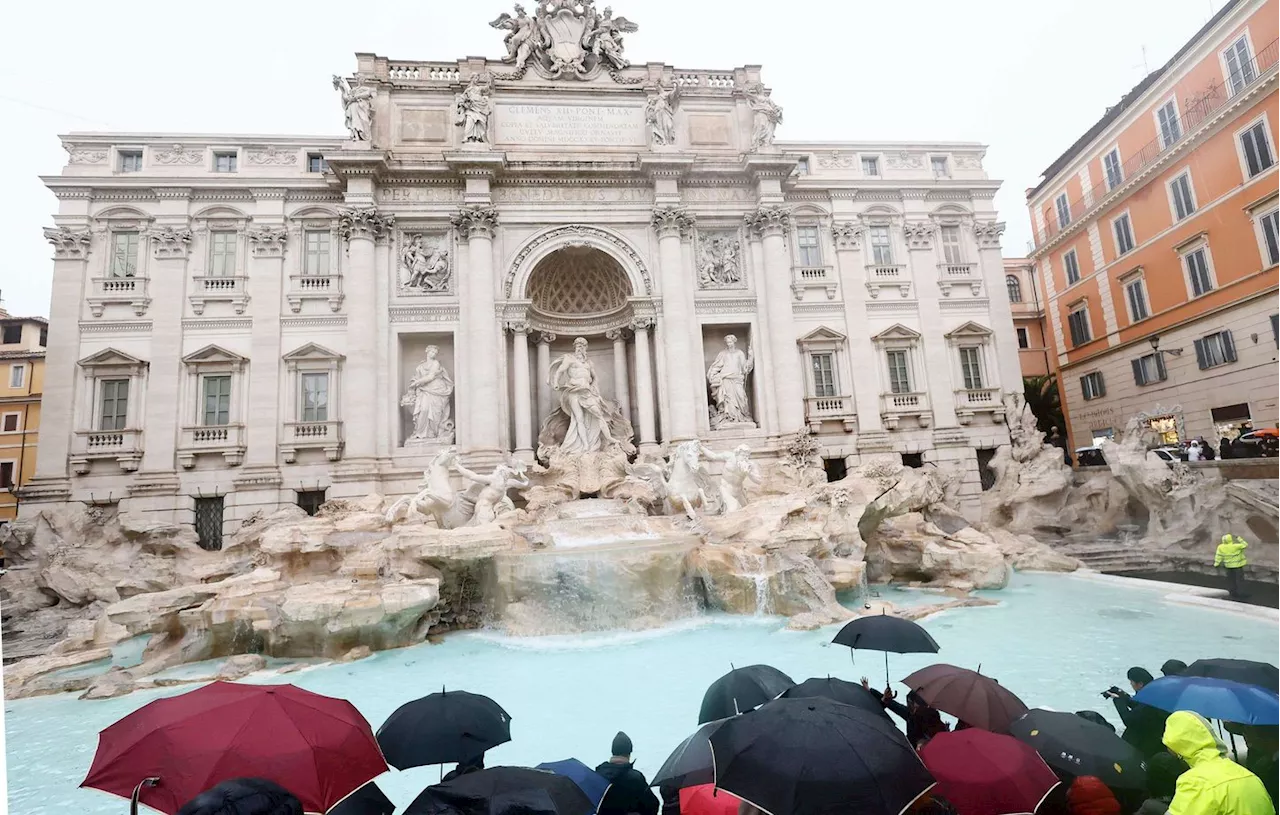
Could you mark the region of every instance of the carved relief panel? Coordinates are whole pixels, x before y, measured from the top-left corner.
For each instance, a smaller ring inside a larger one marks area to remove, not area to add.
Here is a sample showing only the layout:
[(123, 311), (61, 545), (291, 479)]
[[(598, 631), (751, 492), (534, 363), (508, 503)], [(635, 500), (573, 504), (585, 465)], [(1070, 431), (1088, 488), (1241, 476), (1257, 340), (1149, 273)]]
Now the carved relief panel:
[(746, 288), (743, 251), (739, 230), (699, 230), (697, 231), (696, 264), (699, 289), (739, 289)]
[(399, 232), (397, 241), (396, 276), (397, 294), (404, 296), (427, 295), (447, 295), (454, 292), (454, 254), (450, 230), (445, 229), (411, 228)]

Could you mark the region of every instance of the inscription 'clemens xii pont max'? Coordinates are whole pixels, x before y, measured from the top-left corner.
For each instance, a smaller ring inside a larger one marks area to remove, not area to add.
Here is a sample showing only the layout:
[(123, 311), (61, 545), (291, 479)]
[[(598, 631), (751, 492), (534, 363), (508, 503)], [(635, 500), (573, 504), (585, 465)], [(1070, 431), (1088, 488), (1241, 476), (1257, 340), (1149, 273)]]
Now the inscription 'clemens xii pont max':
[(630, 106), (613, 106), (554, 104), (507, 104), (499, 103), (495, 105), (495, 141), (504, 144), (567, 145), (609, 145), (642, 146), (645, 142), (643, 108)]

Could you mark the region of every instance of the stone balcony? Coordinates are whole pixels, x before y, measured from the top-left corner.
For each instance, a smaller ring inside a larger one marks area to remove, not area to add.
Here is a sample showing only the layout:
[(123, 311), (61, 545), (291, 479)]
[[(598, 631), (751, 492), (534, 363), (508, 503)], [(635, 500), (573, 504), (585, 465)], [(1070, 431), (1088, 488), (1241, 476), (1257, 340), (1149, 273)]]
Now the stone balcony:
[(866, 285), (869, 295), (873, 299), (880, 298), (881, 290), (886, 288), (896, 290), (902, 298), (910, 297), (911, 285), (905, 265), (897, 264), (872, 264), (866, 266)]
[(912, 392), (910, 393), (882, 393), (881, 398), (882, 420), (887, 430), (896, 430), (902, 417), (915, 417), (921, 427), (928, 427), (931, 422), (932, 415), (927, 394), (922, 392)]
[(845, 432), (855, 432), (857, 421), (853, 397), (849, 395), (838, 396), (806, 397), (806, 420), (811, 432), (818, 433), (824, 421), (841, 422)]
[(984, 388), (980, 389), (963, 389), (955, 391), (955, 399), (957, 419), (962, 426), (970, 424), (974, 416), (979, 413), (990, 413), (994, 422), (1003, 422), (1005, 415), (1005, 408), (1000, 396), (1000, 390), (996, 388)]
[(329, 461), (338, 461), (341, 457), (343, 445), (343, 423), (339, 420), (310, 422), (287, 422), (284, 426), (283, 440), (280, 445), (281, 452), (286, 463), (295, 463), (299, 450), (320, 449), (324, 451)]
[(249, 300), (247, 290), (248, 278), (244, 276), (201, 276), (193, 278), (193, 288), (189, 298), (195, 315), (203, 314), (206, 303), (221, 301), (231, 302), (237, 314), (244, 314)]
[(981, 295), (981, 280), (977, 264), (969, 263), (944, 263), (938, 265), (939, 283), (941, 294), (945, 297), (949, 297), (954, 286), (968, 286), (975, 297)]
[(76, 475), (85, 475), (91, 470), (91, 462), (97, 460), (115, 460), (122, 471), (132, 472), (138, 469), (142, 456), (142, 431), (135, 429), (121, 429), (123, 430), (75, 431), (68, 464)]
[(810, 289), (823, 289), (828, 300), (834, 300), (837, 292), (837, 284), (836, 277), (833, 267), (824, 265), (822, 266), (798, 266), (793, 268), (793, 281), (791, 285), (794, 298), (798, 301), (803, 299), (805, 290)]
[(151, 301), (148, 292), (148, 279), (144, 277), (100, 277), (91, 279), (91, 290), (87, 299), (93, 316), (101, 317), (107, 304), (122, 304), (129, 305), (137, 316), (144, 316)]
[(300, 312), (304, 300), (325, 300), (331, 311), (336, 313), (341, 307), (344, 298), (341, 275), (330, 274), (328, 275), (290, 275), (290, 288), (286, 296), (291, 309), (295, 313)]
[(197, 455), (205, 454), (221, 454), (227, 466), (237, 466), (243, 462), (246, 444), (246, 434), (244, 426), (240, 424), (206, 426), (190, 426), (182, 428), (177, 454), (179, 464), (186, 469), (194, 467)]

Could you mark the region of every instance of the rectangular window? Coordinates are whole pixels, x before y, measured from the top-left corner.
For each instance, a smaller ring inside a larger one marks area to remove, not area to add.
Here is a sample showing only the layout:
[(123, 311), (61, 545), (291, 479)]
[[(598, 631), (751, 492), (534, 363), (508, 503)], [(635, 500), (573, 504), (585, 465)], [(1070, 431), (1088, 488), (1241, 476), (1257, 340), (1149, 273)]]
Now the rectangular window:
[(236, 269), (236, 257), (237, 233), (233, 231), (216, 231), (210, 233), (210, 254), (208, 275), (213, 276), (234, 276)]
[(1180, 139), (1182, 134), (1175, 101), (1171, 100), (1158, 109), (1157, 114), (1162, 148), (1166, 148), (1173, 143)]
[(195, 530), (197, 534), (199, 547), (208, 551), (219, 551), (222, 547), (224, 500), (222, 496), (217, 497), (199, 497), (195, 499)]
[(1061, 193), (1055, 200), (1055, 204), (1059, 228), (1065, 228), (1071, 221), (1070, 207), (1066, 193)]
[(1280, 210), (1272, 210), (1258, 218), (1263, 240), (1263, 258), (1268, 267), (1280, 263)]
[(1063, 255), (1063, 263), (1068, 286), (1073, 285), (1080, 281), (1080, 272), (1076, 250), (1072, 249)]
[(304, 274), (310, 276), (321, 276), (328, 275), (330, 270), (330, 233), (325, 230), (306, 230), (305, 238)]
[(1214, 286), (1209, 271), (1206, 249), (1202, 247), (1184, 255), (1183, 260), (1190, 284), (1193, 296), (1198, 297), (1213, 290)]
[(17, 344), (21, 342), (22, 334), (22, 326), (20, 323), (4, 324), (0, 339), (0, 343), (5, 344)]
[(329, 373), (304, 373), (301, 377), (301, 422), (322, 422), (328, 420), (329, 382)]
[(43, 325), (40, 329), (38, 343), (42, 347), (47, 347), (48, 331), (48, 327)]
[(296, 504), (306, 512), (310, 517), (316, 515), (321, 505), (325, 502), (326, 489), (318, 489), (316, 490), (299, 490), (296, 494)]
[(945, 264), (964, 264), (964, 256), (962, 250), (960, 228), (956, 226), (942, 226), (940, 232)]
[(328, 170), (327, 162), (320, 154), (307, 154), (307, 172), (312, 173), (322, 173)]
[(1201, 370), (1226, 364), (1237, 360), (1232, 334), (1229, 330), (1223, 330), (1194, 341), (1198, 366)]
[(1080, 379), (1083, 398), (1086, 400), (1091, 400), (1103, 397), (1106, 393), (1104, 381), (1101, 372), (1094, 371), (1088, 374)]
[(1270, 320), (1273, 333), (1273, 340), (1279, 349), (1280, 347), (1280, 314), (1276, 315), (1271, 315)]
[(1189, 172), (1184, 172), (1172, 181), (1169, 186), (1176, 220), (1181, 221), (1196, 210)]
[(808, 157), (801, 157), (797, 162), (796, 171), (797, 175), (806, 175), (810, 173), (810, 165)]
[(890, 389), (892, 393), (911, 393), (911, 388), (907, 355), (907, 350), (888, 350), (887, 355), (888, 371), (890, 383)]
[(863, 156), (861, 161), (863, 174), (867, 176), (879, 176), (880, 173), (878, 157)]
[(21, 414), (17, 413), (4, 414), (0, 428), (4, 432), (17, 432), (20, 428), (20, 422)]
[(1247, 37), (1242, 36), (1223, 52), (1224, 59), (1228, 75), (1227, 80), (1233, 96), (1254, 80), (1257, 76), (1255, 67), (1250, 53)]
[(237, 171), (237, 154), (234, 152), (214, 152), (214, 172), (223, 173), (231, 173)]
[(1163, 355), (1159, 353), (1152, 353), (1139, 358), (1132, 361), (1135, 383), (1140, 386), (1159, 381), (1163, 381), (1168, 377), (1163, 360)]
[(14, 389), (23, 387), (25, 382), (26, 364), (12, 364), (9, 370), (9, 387)]
[(1113, 221), (1113, 230), (1115, 235), (1117, 251), (1118, 255), (1122, 255), (1132, 250), (1135, 244), (1133, 235), (1131, 222), (1127, 212)]
[(15, 474), (15, 462), (11, 461), (0, 462), (0, 489), (7, 489), (12, 487), (16, 484), (14, 480)]
[(1024, 327), (1016, 328), (1018, 348), (1025, 349), (1030, 347), (1028, 329)]
[(869, 230), (869, 237), (872, 250), (873, 263), (877, 265), (892, 265), (893, 259), (889, 226), (872, 226)]
[(808, 267), (822, 265), (822, 260), (819, 242), (819, 230), (815, 225), (796, 228), (796, 239), (800, 265)]
[(931, 164), (934, 176), (938, 178), (949, 177), (949, 172), (948, 159), (944, 156), (935, 156), (931, 158)]
[(1070, 334), (1073, 346), (1080, 346), (1092, 340), (1088, 316), (1087, 306), (1082, 306), (1068, 313), (1068, 322)]
[(1124, 283), (1126, 298), (1132, 323), (1147, 319), (1150, 315), (1148, 305), (1144, 278), (1140, 276)]
[(814, 397), (833, 397), (837, 395), (833, 363), (833, 355), (829, 353), (813, 353), (811, 357), (811, 366), (813, 374), (814, 390)]
[(140, 172), (142, 168), (142, 151), (118, 151), (118, 171), (122, 173), (129, 173)]
[(1114, 148), (1104, 156), (1103, 161), (1108, 190), (1111, 190), (1123, 183), (1123, 171), (1118, 148)]
[(1244, 131), (1240, 136), (1240, 141), (1244, 156), (1248, 176), (1251, 178), (1270, 168), (1275, 162), (1267, 136), (1265, 121), (1260, 121)]
[(980, 362), (980, 348), (967, 346), (959, 349), (964, 384), (965, 390), (977, 390), (983, 388), (983, 383)]
[(227, 375), (203, 377), (203, 426), (219, 426), (229, 424), (230, 403), (231, 395), (231, 377)]
[(125, 428), (127, 424), (128, 394), (130, 381), (126, 379), (102, 380), (99, 385), (100, 391), (99, 403), (100, 407), (99, 416), (99, 430), (120, 430)]
[(112, 252), (109, 268), (109, 276), (114, 277), (134, 277), (137, 272), (139, 233), (135, 231), (121, 231), (112, 234)]

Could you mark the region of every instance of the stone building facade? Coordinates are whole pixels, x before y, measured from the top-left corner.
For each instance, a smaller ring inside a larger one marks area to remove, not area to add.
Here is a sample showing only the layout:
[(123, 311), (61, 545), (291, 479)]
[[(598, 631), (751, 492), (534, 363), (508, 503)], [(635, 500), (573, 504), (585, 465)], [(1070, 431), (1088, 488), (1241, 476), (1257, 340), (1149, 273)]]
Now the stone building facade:
[[(44, 179), (61, 203), (53, 228), (54, 281), (44, 425), (37, 478), (26, 490), (25, 510), (53, 501), (117, 502), (164, 520), (231, 523), (261, 509), (334, 497), (409, 493), (439, 449), (454, 444), (470, 467), (490, 467), (509, 455), (532, 462), (557, 395), (548, 383), (581, 337), (600, 393), (630, 421), (638, 457), (661, 455), (676, 441), (700, 438), (712, 449), (748, 445), (757, 457), (772, 458), (802, 428), (815, 433), (832, 474), (870, 454), (896, 453), (959, 470), (959, 502), (976, 513), (980, 459), (1009, 441), (1003, 411), (1021, 383), (992, 196), (1000, 183), (986, 177), (979, 144), (774, 141), (781, 114), (754, 65), (723, 71), (687, 71), (659, 63), (630, 66), (621, 52), (624, 18), (599, 18), (591, 4), (548, 3), (532, 18), (503, 16), (508, 58), (416, 63), (359, 53), (354, 76), (335, 79), (349, 138), (79, 133), (63, 137), (70, 159), (62, 174)], [(522, 38), (529, 25), (547, 32), (545, 40)]]

